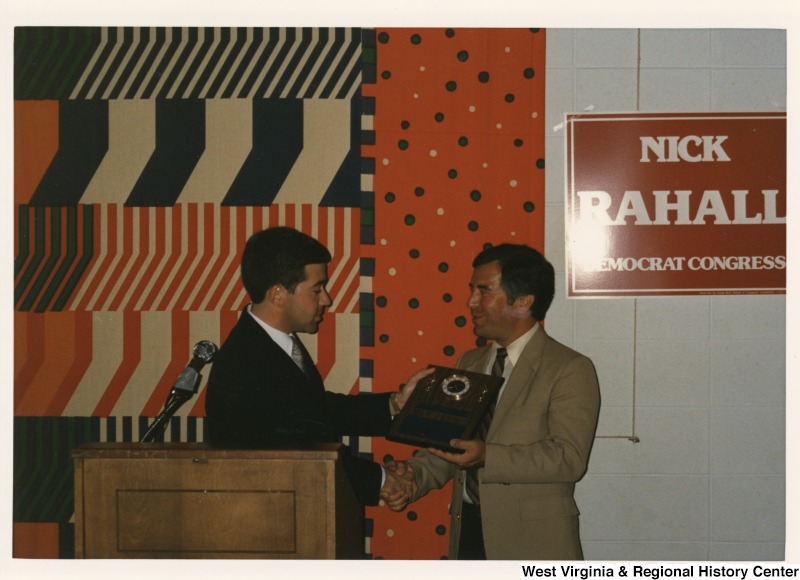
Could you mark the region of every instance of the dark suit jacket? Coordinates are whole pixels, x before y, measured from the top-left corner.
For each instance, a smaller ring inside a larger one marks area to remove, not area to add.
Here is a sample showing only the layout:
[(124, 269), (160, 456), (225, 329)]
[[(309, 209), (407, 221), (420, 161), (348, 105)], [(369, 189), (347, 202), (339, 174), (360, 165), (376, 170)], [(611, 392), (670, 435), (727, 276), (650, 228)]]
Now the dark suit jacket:
[[(578, 525), (578, 509), (573, 496), (575, 483), (585, 474), (595, 433), (600, 403), (599, 387), (594, 366), (588, 358), (554, 340), (540, 327), (521, 353), (498, 404), (487, 435), (485, 465), (478, 471), (484, 542), (488, 559), (506, 560), (583, 560)], [(422, 450), (408, 461), (414, 468), (420, 496), (454, 479), (451, 509), (450, 557), (456, 559), (459, 538), (465, 471)], [(483, 372), (492, 354), (491, 344), (463, 354), (457, 365), (461, 369)]]
[[(388, 394), (344, 395), (325, 391), (322, 379), (306, 352), (310, 377), (306, 376), (249, 313), (245, 311), (216, 355), (209, 376), (206, 394), (206, 411), (209, 442), (213, 445), (229, 447), (266, 448), (338, 441), (343, 435), (384, 436), (391, 423)], [(369, 505), (377, 505), (382, 470), (377, 463), (345, 453), (344, 464), (360, 502)]]

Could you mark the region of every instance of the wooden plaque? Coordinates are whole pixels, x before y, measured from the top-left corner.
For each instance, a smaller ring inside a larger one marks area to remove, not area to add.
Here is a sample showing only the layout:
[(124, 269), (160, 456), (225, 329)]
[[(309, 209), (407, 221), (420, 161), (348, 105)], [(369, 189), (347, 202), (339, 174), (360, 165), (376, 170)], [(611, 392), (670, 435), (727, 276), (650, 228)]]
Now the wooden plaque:
[(419, 447), (432, 447), (454, 452), (462, 452), (449, 446), (451, 438), (468, 439), (473, 437), (480, 421), (489, 406), (496, 401), (497, 394), (503, 382), (503, 378), (459, 369), (430, 365), (429, 368), (436, 368), (435, 372), (419, 382), (401, 411), (395, 418), (386, 439)]

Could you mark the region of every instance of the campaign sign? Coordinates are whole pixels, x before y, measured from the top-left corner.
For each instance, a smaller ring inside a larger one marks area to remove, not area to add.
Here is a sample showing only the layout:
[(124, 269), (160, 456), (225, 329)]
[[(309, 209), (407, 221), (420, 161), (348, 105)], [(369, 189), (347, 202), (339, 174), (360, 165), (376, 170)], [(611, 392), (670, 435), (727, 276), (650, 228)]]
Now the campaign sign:
[(567, 284), (569, 297), (594, 297), (727, 294), (783, 294), (786, 286), (786, 113), (617, 113), (566, 115), (566, 192)]

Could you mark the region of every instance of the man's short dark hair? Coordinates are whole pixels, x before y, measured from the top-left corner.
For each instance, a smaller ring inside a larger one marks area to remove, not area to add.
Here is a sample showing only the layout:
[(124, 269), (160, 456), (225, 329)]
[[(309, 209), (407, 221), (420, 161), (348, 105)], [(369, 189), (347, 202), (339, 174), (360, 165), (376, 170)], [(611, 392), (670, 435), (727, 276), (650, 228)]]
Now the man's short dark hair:
[(244, 287), (253, 303), (259, 304), (264, 300), (267, 290), (277, 284), (284, 286), (291, 294), (297, 285), (305, 279), (305, 266), (311, 264), (328, 264), (331, 260), (331, 254), (322, 244), (313, 238), (297, 230), (287, 227), (275, 227), (263, 230), (252, 235), (246, 243), (241, 259), (241, 273)]
[(487, 248), (477, 255), (472, 264), (473, 268), (494, 262), (498, 262), (501, 272), (501, 286), (507, 295), (509, 303), (522, 296), (533, 295), (535, 299), (531, 309), (531, 315), (538, 321), (544, 320), (546, 313), (552, 302), (555, 291), (555, 272), (553, 266), (540, 252), (526, 245), (512, 244), (505, 243)]

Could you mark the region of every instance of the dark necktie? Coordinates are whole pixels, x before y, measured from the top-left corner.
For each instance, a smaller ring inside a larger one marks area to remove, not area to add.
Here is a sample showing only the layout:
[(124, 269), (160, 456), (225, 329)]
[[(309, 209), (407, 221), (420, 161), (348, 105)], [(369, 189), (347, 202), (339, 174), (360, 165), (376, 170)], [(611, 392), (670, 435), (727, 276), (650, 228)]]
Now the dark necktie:
[[(466, 489), (467, 495), (474, 505), (478, 506), (480, 502), (479, 493), (479, 485), (477, 475), (479, 467), (474, 467), (467, 470)], [(490, 405), (479, 424), (476, 438), (485, 441), (488, 430), (496, 408), (496, 399)], [(502, 378), (507, 352), (506, 348), (497, 348), (496, 357), (492, 367), (491, 375)]]

